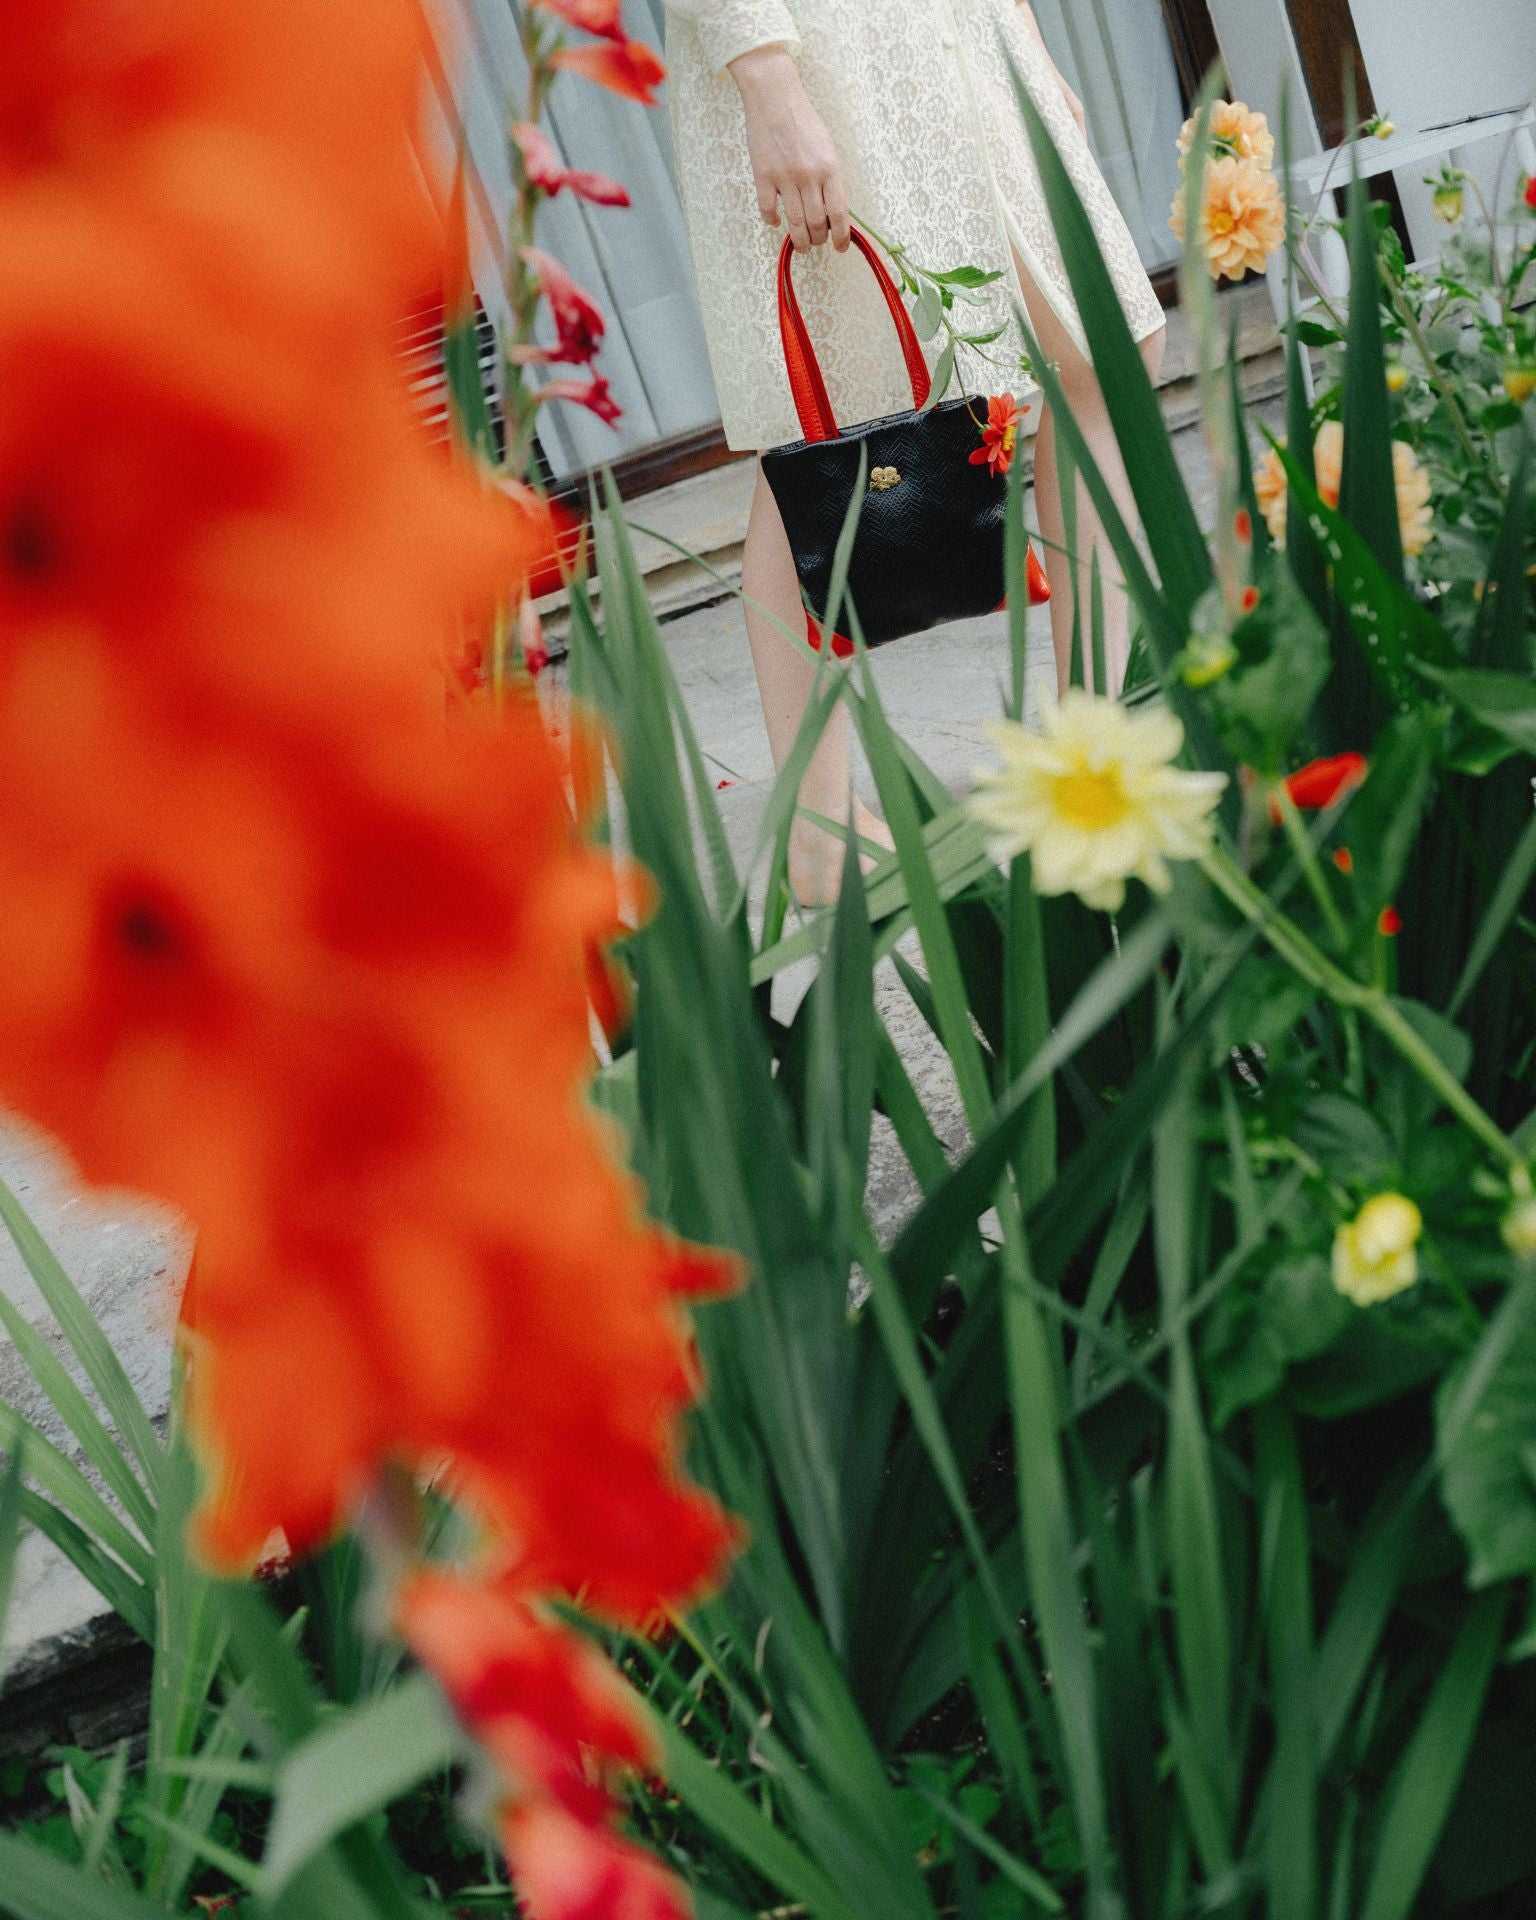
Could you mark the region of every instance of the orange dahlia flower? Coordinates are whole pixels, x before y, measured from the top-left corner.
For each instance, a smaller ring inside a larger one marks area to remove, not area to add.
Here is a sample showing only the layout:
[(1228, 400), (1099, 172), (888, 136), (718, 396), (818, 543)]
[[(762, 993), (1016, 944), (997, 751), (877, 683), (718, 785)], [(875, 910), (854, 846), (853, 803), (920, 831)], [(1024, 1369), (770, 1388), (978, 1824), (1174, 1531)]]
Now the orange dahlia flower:
[[(1285, 242), (1285, 207), (1276, 177), (1251, 160), (1225, 156), (1212, 160), (1204, 174), (1204, 202), (1201, 214), (1198, 243), (1213, 278), (1239, 281), (1252, 272), (1262, 272)], [(1181, 243), (1187, 238), (1187, 191), (1182, 187), (1174, 202), (1170, 225)]]
[[(1426, 470), (1411, 447), (1404, 442), (1393, 441), (1393, 463), (1401, 540), (1405, 556), (1414, 557), (1423, 551), (1434, 535), (1434, 520), (1431, 484)], [(1285, 546), (1288, 518), (1288, 479), (1280, 456), (1271, 446), (1257, 464), (1254, 477), (1256, 497), (1276, 545)], [(1329, 507), (1338, 507), (1342, 490), (1344, 439), (1342, 422), (1331, 420), (1318, 429), (1314, 446), (1315, 477), (1319, 496)]]
[[(1221, 101), (1213, 104), (1210, 122), (1210, 138), (1214, 157), (1231, 157), (1251, 161), (1264, 170), (1273, 169), (1276, 146), (1266, 115), (1249, 109), (1246, 103)], [(1178, 140), (1178, 151), (1185, 160), (1193, 149), (1197, 120), (1192, 118), (1183, 123)]]

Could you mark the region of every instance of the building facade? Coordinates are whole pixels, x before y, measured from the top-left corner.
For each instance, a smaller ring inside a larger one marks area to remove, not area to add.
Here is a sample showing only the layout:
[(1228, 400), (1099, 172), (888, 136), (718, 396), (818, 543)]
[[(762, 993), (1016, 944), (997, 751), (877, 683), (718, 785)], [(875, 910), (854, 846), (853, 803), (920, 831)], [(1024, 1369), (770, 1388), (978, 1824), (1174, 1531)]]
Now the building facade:
[[(1292, 0), (1034, 0), (1036, 15), (1057, 63), (1084, 101), (1092, 143), (1149, 268), (1170, 287), (1174, 246), (1167, 219), (1177, 180), (1175, 139), (1201, 75), (1218, 55), (1225, 60), (1234, 92), (1278, 120), (1282, 89), (1291, 89), (1294, 146), (1299, 157), (1332, 146), (1344, 131), (1350, 80), (1363, 111), (1382, 110), (1409, 132), (1523, 104), (1536, 93), (1536, 40), (1526, 0)], [(706, 463), (719, 449), (716, 404), (693, 292), (693, 271), (673, 176), (667, 118), (587, 85), (556, 88), (547, 128), (568, 165), (611, 174), (629, 185), (634, 205), (627, 211), (589, 207), (564, 196), (546, 206), (541, 240), (600, 301), (610, 321), (601, 364), (625, 413), (616, 432), (573, 406), (549, 409), (541, 444), (551, 474), (564, 479), (606, 462), (661, 477)], [(463, 137), (477, 177), (473, 240), (477, 285), (493, 316), (499, 303), (496, 237), (511, 199), (505, 102), (521, 94), (523, 74), (514, 10), (522, 0), (439, 0), (458, 20), (456, 53), (445, 62), (444, 138)], [(1423, 252), (1432, 242), (1423, 167), (1404, 170), (1386, 189), (1412, 246)], [(629, 33), (664, 48), (664, 0), (626, 0)]]

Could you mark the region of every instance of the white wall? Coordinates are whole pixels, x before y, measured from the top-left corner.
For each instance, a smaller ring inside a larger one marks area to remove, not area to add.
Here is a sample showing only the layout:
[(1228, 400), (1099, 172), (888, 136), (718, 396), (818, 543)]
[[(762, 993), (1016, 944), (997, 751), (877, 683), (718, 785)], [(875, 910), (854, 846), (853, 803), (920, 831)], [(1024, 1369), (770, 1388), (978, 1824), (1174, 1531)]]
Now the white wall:
[[(1527, 104), (1536, 94), (1536, 7), (1531, 0), (1352, 0), (1356, 26), (1376, 105), (1407, 133), (1470, 114)], [(1292, 94), (1295, 152), (1300, 156), (1320, 149), (1284, 0), (1211, 0), (1211, 9), (1236, 95), (1269, 115), (1277, 127), (1282, 83), (1288, 76)], [(1418, 252), (1432, 252), (1436, 238), (1428, 190), (1421, 183), (1427, 167), (1402, 169), (1397, 178)], [(1475, 171), (1491, 191), (1502, 160), (1507, 184), (1512, 186), (1509, 163), (1501, 144), (1489, 143), (1476, 154)]]
[[(1467, 115), (1527, 105), (1536, 94), (1536, 6), (1525, 0), (1353, 0), (1356, 26), (1377, 106), (1408, 132)], [(1434, 243), (1428, 190), (1421, 185), (1426, 167), (1400, 171), (1397, 179), (1418, 250), (1428, 251)], [(1506, 201), (1514, 187), (1511, 166), (1502, 143), (1487, 143), (1476, 153), (1475, 170), (1491, 192), (1502, 160)], [(1271, 0), (1241, 0), (1241, 4), (1267, 6)]]
[(1288, 82), (1292, 115), (1293, 151), (1297, 158), (1320, 151), (1320, 143), (1284, 0), (1210, 0), (1211, 11), (1235, 97), (1268, 115), (1278, 137), (1282, 93)]

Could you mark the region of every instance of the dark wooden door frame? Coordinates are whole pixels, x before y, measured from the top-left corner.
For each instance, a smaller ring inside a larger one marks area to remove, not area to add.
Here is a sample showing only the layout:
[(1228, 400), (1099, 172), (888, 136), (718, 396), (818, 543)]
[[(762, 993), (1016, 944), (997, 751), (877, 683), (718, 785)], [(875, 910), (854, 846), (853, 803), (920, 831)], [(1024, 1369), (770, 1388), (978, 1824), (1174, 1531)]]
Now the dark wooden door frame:
[(1362, 120), (1377, 111), (1355, 23), (1350, 0), (1287, 0), (1287, 7), (1316, 119), (1326, 147), (1339, 145), (1351, 130), (1349, 118), (1349, 83), (1352, 76), (1357, 112)]
[[(1317, 125), (1325, 147), (1338, 146), (1378, 110), (1353, 15), (1352, 0), (1285, 0)], [(1369, 184), (1370, 195), (1390, 207), (1393, 224), (1411, 254), (1412, 249), (1404, 206), (1394, 178), (1390, 173), (1374, 177)], [(1343, 194), (1335, 195), (1342, 211)]]
[(1161, 0), (1162, 10), (1172, 46), (1186, 108), (1191, 108), (1207, 74), (1220, 58), (1220, 48), (1207, 0)]

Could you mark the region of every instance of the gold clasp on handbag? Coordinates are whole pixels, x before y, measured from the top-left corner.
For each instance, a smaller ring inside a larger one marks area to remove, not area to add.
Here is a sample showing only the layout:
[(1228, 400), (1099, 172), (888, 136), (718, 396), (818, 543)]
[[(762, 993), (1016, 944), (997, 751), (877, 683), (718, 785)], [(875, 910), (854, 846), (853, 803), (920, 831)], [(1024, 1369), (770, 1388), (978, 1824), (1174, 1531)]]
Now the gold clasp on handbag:
[(896, 467), (875, 467), (870, 476), (870, 486), (873, 491), (887, 491), (900, 484), (902, 477)]

